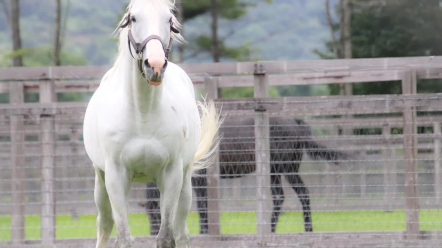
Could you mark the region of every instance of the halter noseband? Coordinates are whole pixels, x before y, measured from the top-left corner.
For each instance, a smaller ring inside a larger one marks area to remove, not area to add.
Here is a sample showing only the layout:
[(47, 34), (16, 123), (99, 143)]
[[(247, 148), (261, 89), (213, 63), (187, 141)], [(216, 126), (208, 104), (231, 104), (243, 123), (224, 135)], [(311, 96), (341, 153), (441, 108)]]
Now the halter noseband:
[[(121, 28), (129, 27), (128, 36), (128, 46), (130, 53), (133, 58), (137, 60), (139, 69), (143, 77), (146, 78), (145, 71), (144, 73), (143, 66), (142, 53), (145, 48), (147, 44), (150, 40), (155, 39), (159, 41), (162, 45), (164, 52), (165, 52), (166, 62), (166, 64), (172, 47), (172, 43), (173, 39), (171, 35), (169, 42), (169, 43), (167, 48), (166, 49), (163, 41), (161, 37), (157, 35), (151, 35), (146, 38), (142, 43), (137, 43), (134, 38), (131, 31), (131, 26), (132, 22), (130, 18), (130, 14), (126, 16), (125, 21), (120, 25), (120, 29)], [(170, 28), (171, 32), (178, 33), (180, 31), (173, 26), (172, 18), (170, 21)], [(131, 44), (135, 50), (137, 58), (134, 57), (132, 53)]]

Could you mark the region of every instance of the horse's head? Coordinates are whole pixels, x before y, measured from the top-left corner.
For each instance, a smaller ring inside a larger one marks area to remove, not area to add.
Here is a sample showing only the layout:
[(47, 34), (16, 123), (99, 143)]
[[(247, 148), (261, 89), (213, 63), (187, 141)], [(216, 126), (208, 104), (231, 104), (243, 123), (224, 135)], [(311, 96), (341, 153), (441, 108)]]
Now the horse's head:
[(138, 62), (138, 67), (141, 73), (151, 85), (157, 86), (161, 84), (168, 61), (168, 57), (172, 43), (172, 33), (180, 33), (174, 26), (178, 24), (171, 10), (174, 5), (167, 0), (132, 0), (128, 8), (128, 11), (120, 24), (120, 28), (128, 28), (128, 48), (131, 54)]

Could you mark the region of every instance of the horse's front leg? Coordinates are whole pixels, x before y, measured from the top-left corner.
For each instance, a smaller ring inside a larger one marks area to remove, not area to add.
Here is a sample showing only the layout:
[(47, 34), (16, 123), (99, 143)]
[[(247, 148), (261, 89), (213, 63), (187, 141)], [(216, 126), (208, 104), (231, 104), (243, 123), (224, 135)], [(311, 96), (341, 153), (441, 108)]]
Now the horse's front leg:
[(117, 228), (117, 233), (116, 248), (126, 248), (133, 247), (134, 243), (134, 239), (131, 234), (129, 229), (128, 214), (129, 192), (131, 187), (132, 177), (129, 172), (124, 166), (115, 164), (106, 164), (105, 179), (105, 183), (106, 187), (109, 197), (112, 208), (113, 217)]
[(99, 169), (95, 169), (95, 182), (94, 197), (98, 212), (97, 221), (97, 239), (96, 248), (105, 248), (110, 235), (113, 228), (114, 223), (112, 215), (112, 210), (108, 194), (105, 187), (104, 172)]
[(161, 194), (160, 199), (161, 223), (160, 229), (157, 238), (157, 248), (174, 248), (175, 246), (174, 233), (173, 235), (174, 228), (174, 224), (178, 202), (179, 199), (183, 181), (183, 168), (182, 161), (181, 161), (168, 166), (161, 176), (156, 182)]
[(190, 244), (189, 243), (189, 232), (187, 226), (187, 221), (189, 213), (191, 208), (192, 202), (192, 192), (191, 173), (188, 169), (184, 176), (183, 181), (182, 188), (180, 193), (179, 200), (176, 212), (175, 224), (174, 233), (174, 237), (176, 241), (176, 246), (179, 248), (188, 248)]

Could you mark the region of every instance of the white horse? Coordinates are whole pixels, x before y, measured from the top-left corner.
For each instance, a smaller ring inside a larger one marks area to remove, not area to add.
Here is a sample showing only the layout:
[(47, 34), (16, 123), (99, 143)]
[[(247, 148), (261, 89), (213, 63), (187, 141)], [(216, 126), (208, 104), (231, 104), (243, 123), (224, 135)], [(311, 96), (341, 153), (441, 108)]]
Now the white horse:
[(200, 119), (192, 82), (184, 71), (176, 65), (166, 60), (173, 39), (183, 39), (178, 33), (179, 24), (171, 12), (175, 5), (168, 0), (132, 0), (119, 26), (120, 34), (119, 54), (113, 67), (105, 74), (100, 85), (89, 102), (84, 119), (84, 141), (86, 150), (95, 170), (95, 186), (94, 197), (98, 211), (97, 224), (98, 234), (96, 247), (105, 247), (115, 222), (117, 229), (116, 247), (133, 247), (134, 241), (129, 229), (128, 216), (129, 194), (132, 182), (155, 182), (161, 193), (161, 213), (162, 221), (157, 240), (157, 247), (189, 247), (189, 233), (187, 227), (187, 218), (192, 203), (191, 182), (191, 172), (206, 166), (216, 135), (220, 120), (212, 102), (208, 104), (199, 104), (202, 115)]

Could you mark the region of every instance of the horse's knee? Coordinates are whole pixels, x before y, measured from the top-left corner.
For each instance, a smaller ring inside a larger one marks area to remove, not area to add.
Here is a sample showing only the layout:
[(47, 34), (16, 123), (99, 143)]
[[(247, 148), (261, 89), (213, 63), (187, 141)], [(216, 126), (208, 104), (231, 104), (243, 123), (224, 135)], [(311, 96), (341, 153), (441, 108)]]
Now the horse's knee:
[(97, 217), (97, 224), (100, 229), (106, 233), (110, 233), (112, 231), (114, 223), (112, 216), (113, 215), (108, 216), (110, 215), (103, 214), (99, 214)]
[(303, 188), (300, 192), (300, 194), (299, 192), (300, 197), (305, 198), (309, 198), (309, 194), (310, 194), (308, 189), (307, 187), (303, 187)]
[(303, 209), (310, 209), (310, 197), (308, 191), (307, 192), (303, 194), (299, 194), (299, 196), (298, 196), (300, 201), (303, 206)]

